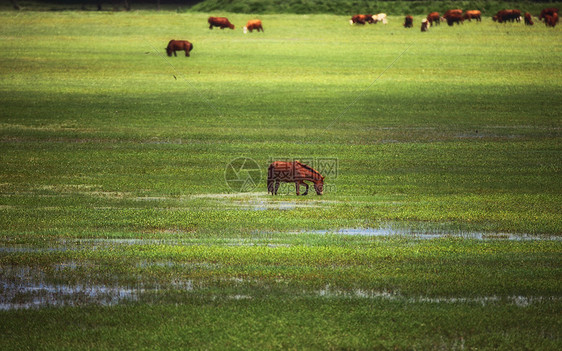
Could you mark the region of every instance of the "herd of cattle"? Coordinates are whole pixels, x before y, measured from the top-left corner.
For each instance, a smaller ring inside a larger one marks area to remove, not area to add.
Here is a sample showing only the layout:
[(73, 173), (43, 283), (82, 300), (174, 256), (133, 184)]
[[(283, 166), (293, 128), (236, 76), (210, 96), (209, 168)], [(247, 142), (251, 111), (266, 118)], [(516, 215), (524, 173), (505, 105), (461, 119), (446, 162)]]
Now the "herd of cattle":
[[(193, 48), (193, 44), (186, 40), (177, 40), (173, 39), (169, 41), (166, 51), (168, 56), (177, 56), (176, 51), (184, 51), (186, 57), (190, 57), (190, 52)], [(213, 29), (214, 27), (218, 27), (221, 29), (229, 28), (234, 30), (235, 26), (225, 17), (209, 17), (208, 19), (209, 29)], [(246, 25), (243, 29), (244, 33), (251, 32), (254, 30), (260, 31), (264, 31), (261, 20), (256, 19), (248, 21)]]
[[(430, 26), (438, 25), (442, 22), (446, 22), (450, 26), (462, 23), (466, 20), (470, 21), (473, 19), (477, 21), (481, 21), (481, 11), (477, 10), (470, 10), (464, 11), (460, 9), (453, 9), (445, 12), (442, 17), (438, 12), (432, 12), (423, 19), (421, 25), (421, 31), (424, 32), (428, 30)], [(498, 11), (495, 16), (492, 17), (493, 21), (500, 23), (513, 22), (521, 22), (522, 17), (527, 25), (534, 25), (531, 13), (525, 12), (523, 17), (520, 10), (516, 9), (507, 9)], [(387, 15), (383, 13), (373, 15), (368, 15), (360, 14), (352, 16), (350, 20), (350, 24), (354, 24), (365, 25), (366, 23), (373, 24), (380, 22), (387, 25)], [(190, 57), (190, 52), (193, 48), (193, 44), (185, 40), (171, 40), (168, 44), (166, 51), (168, 56), (177, 55), (175, 51), (185, 51), (185, 56)], [(546, 26), (555, 27), (559, 20), (559, 8), (544, 8), (539, 16), (539, 21), (544, 21)], [(208, 17), (209, 30), (215, 27), (235, 29), (235, 26), (225, 17)], [(255, 30), (264, 32), (261, 20), (249, 20), (243, 29), (244, 33)], [(408, 28), (413, 27), (413, 17), (409, 15), (405, 17), (403, 27)]]
[[(437, 25), (441, 22), (446, 22), (450, 26), (462, 23), (466, 20), (470, 21), (473, 19), (477, 21), (481, 21), (481, 11), (477, 10), (468, 10), (464, 12), (460, 9), (453, 9), (445, 12), (442, 17), (438, 12), (432, 12), (423, 19), (421, 25), (421, 31), (424, 32), (428, 30), (430, 26)], [(491, 19), (495, 22), (501, 23), (512, 22), (520, 22), (523, 18), (526, 25), (534, 25), (532, 16), (529, 12), (525, 12), (523, 17), (521, 11), (517, 9), (505, 9), (497, 12)], [(539, 16), (539, 20), (543, 20), (546, 26), (555, 27), (559, 20), (559, 8), (544, 8)], [(352, 17), (351, 23), (365, 24), (366, 23), (377, 23), (369, 19), (371, 15), (356, 15)], [(408, 15), (405, 18), (403, 26), (407, 28), (413, 27), (413, 17)], [(353, 18), (362, 18), (363, 22), (356, 22)], [(383, 14), (379, 14), (372, 17), (383, 15), (387, 16)]]

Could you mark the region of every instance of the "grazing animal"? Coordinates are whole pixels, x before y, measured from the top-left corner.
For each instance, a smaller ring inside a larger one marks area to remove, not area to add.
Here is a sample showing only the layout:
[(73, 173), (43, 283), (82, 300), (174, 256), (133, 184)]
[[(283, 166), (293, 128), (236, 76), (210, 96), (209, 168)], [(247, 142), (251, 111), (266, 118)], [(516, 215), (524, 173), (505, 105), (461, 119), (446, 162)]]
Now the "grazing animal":
[(405, 28), (409, 28), (413, 27), (413, 17), (409, 15), (405, 17), (405, 20), (403, 25)]
[(166, 49), (167, 55), (171, 57), (173, 52), (173, 56), (177, 56), (176, 51), (185, 51), (185, 56), (188, 57), (190, 56), (190, 52), (193, 48), (193, 44), (188, 41), (184, 40), (172, 40), (174, 39), (170, 40)]
[(443, 16), (443, 17), (447, 22), (448, 25), (451, 26), (455, 23), (459, 24), (463, 22), (462, 10), (460, 9), (450, 9), (452, 10), (447, 10)]
[(208, 20), (209, 25), (209, 29), (213, 29), (213, 27), (220, 27), (220, 29), (228, 28), (233, 29), (236, 27), (232, 24), (230, 22), (226, 17), (209, 17)]
[(456, 23), (459, 24), (464, 22), (462, 15), (457, 13), (451, 13), (444, 15), (445, 20), (446, 18), (447, 23), (449, 26), (453, 26), (455, 22)]
[(439, 12), (430, 12), (432, 13), (428, 14), (426, 19), (427, 19), (430, 24), (430, 26), (433, 26), (433, 22), (434, 23), (439, 26), (441, 19)]
[(559, 21), (559, 17), (557, 13), (553, 13), (553, 15), (547, 15), (544, 17), (545, 21), (545, 25), (548, 27), (549, 26), (554, 28)]
[(252, 20), (248, 21), (246, 25), (243, 29), (244, 33), (248, 33), (246, 32), (248, 31), (252, 32), (254, 29), (258, 31), (264, 31), (263, 29), (261, 20), (259, 20), (255, 19), (257, 20)]
[(276, 195), (280, 184), (280, 182), (294, 182), (296, 186), (296, 195), (300, 195), (300, 185), (304, 185), (306, 189), (302, 195), (307, 195), (309, 186), (305, 181), (312, 182), (317, 195), (322, 195), (323, 191), (324, 177), (318, 172), (311, 167), (298, 161), (291, 162), (281, 161), (273, 161), (268, 168), (268, 177), (267, 182), (268, 190), (268, 194)]
[(517, 9), (507, 9), (505, 10), (501, 10), (497, 12), (495, 16), (492, 17), (493, 21), (497, 21), (499, 23), (514, 22), (514, 21), (519, 22), (521, 21), (521, 11)]
[(378, 14), (370, 16), (372, 17), (372, 22), (368, 22), (371, 23), (375, 23), (382, 22), (383, 24), (387, 24), (387, 15), (384, 13), (380, 13)]
[(526, 12), (524, 16), (524, 20), (526, 25), (532, 25), (530, 26), (534, 25), (534, 23), (532, 19), (532, 15), (530, 13)]
[(463, 16), (463, 19), (468, 19), (468, 21), (471, 21), (471, 19), (475, 19), (477, 21), (481, 22), (481, 11), (477, 10), (467, 10)]
[(428, 31), (429, 27), (428, 26), (429, 23), (427, 19), (428, 18), (424, 19), (423, 18), (421, 25), (421, 32), (425, 32)]
[(551, 16), (555, 13), (557, 14), (559, 13), (559, 9), (557, 8), (546, 8), (542, 10), (539, 16), (539, 20), (543, 20), (547, 15)]
[(367, 22), (369, 23), (373, 23), (373, 20), (372, 15), (357, 14), (357, 15), (352, 16), (351, 21), (350, 19), (350, 24), (359, 24), (363, 25)]

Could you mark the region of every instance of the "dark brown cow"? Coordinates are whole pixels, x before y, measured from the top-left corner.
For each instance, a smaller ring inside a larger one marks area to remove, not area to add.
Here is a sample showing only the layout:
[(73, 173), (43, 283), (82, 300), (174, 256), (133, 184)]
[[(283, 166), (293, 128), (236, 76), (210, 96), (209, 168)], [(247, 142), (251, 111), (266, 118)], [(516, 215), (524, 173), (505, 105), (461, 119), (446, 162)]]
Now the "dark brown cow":
[(184, 40), (170, 40), (166, 49), (166, 50), (168, 56), (172, 56), (172, 54), (177, 57), (176, 51), (185, 51), (185, 56), (188, 57), (190, 56), (190, 52), (193, 48), (193, 44), (188, 41)]
[(352, 16), (351, 21), (350, 19), (350, 24), (359, 24), (364, 25), (367, 21), (368, 23), (372, 23), (374, 22), (372, 16), (372, 15), (357, 14), (357, 15)]
[(539, 16), (539, 20), (543, 20), (547, 15), (551, 16), (555, 13), (557, 14), (559, 13), (559, 9), (557, 8), (546, 8), (542, 10)]
[(405, 21), (403, 25), (405, 28), (409, 28), (413, 27), (413, 17), (409, 15), (405, 17)]
[(229, 28), (234, 30), (235, 26), (229, 22), (229, 20), (225, 17), (209, 17), (208, 20), (209, 25), (209, 29), (213, 29), (213, 27), (220, 27), (220, 29)]
[(524, 16), (524, 20), (526, 25), (532, 25), (530, 26), (534, 25), (534, 23), (532, 19), (532, 15), (530, 13), (526, 12)]
[(439, 12), (430, 12), (432, 13), (428, 14), (427, 19), (430, 24), (430, 26), (433, 26), (433, 22), (434, 23), (439, 26), (441, 19)]
[(447, 23), (449, 26), (453, 26), (455, 23), (459, 24), (464, 22), (462, 15), (457, 13), (450, 13), (448, 14), (447, 14), (443, 17), (446, 19)]
[(453, 26), (455, 22), (456, 23), (459, 24), (463, 22), (463, 18), (462, 11), (461, 9), (450, 9), (452, 10), (447, 10), (443, 16), (449, 26)]
[(545, 15), (544, 20), (545, 20), (545, 24), (546, 26), (555, 27), (559, 20), (559, 17), (557, 13), (553, 13), (553, 15)]
[(467, 10), (463, 16), (463, 19), (468, 19), (468, 21), (471, 21), (471, 19), (475, 19), (477, 21), (481, 21), (481, 11), (477, 10)]
[(497, 12), (495, 16), (492, 17), (493, 21), (497, 21), (499, 23), (505, 23), (509, 21), (512, 22), (517, 21), (515, 22), (520, 22), (521, 18), (521, 11), (517, 9), (507, 9), (505, 10), (501, 10)]
[(264, 31), (263, 29), (261, 20), (249, 20), (244, 28), (244, 33), (248, 33), (246, 32), (248, 31), (252, 32), (254, 29), (258, 31)]
[(427, 19), (423, 19), (421, 25), (421, 32), (425, 32), (429, 30), (428, 25), (429, 23)]

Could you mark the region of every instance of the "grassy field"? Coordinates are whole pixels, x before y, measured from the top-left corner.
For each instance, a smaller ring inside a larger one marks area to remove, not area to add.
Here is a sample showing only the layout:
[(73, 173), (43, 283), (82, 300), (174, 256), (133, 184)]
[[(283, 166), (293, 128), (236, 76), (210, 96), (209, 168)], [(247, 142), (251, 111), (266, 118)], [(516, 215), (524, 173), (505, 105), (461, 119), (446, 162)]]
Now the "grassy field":
[[(260, 15), (266, 32), (242, 34), (242, 27), (253, 15), (228, 14), (236, 30), (208, 30), (205, 13), (137, 12), (0, 12), (0, 298), (0, 349), (443, 349), (559, 349), (562, 311), (561, 118), (562, 103), (561, 28), (484, 21), (451, 27), (443, 25), (421, 34), (417, 16), (414, 29), (403, 29), (401, 16), (390, 17), (388, 25), (349, 26), (347, 15)], [(276, 198), (266, 195), (266, 168), (272, 159), (298, 159), (310, 163), (326, 175), (325, 194), (297, 197), (289, 186)], [(262, 173), (256, 187), (240, 193), (229, 184), (228, 163), (239, 157), (255, 160)], [(166, 57), (164, 48), (171, 38), (193, 41), (192, 57)]]

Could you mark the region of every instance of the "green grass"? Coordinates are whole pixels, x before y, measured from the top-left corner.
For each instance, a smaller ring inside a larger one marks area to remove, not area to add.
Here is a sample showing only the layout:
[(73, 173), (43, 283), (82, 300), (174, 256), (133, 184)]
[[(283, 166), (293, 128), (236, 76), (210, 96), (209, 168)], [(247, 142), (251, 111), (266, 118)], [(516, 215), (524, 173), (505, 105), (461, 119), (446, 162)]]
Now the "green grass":
[[(171, 349), (184, 347), (198, 349), (386, 349), (478, 348), (483, 349), (560, 349), (561, 236), (562, 232), (560, 146), (562, 96), (560, 28), (493, 23), (490, 18), (460, 26), (433, 28), (427, 33), (402, 28), (402, 16), (391, 16), (389, 25), (350, 26), (346, 15), (260, 15), (266, 32), (243, 35), (241, 27), (255, 15), (227, 13), (237, 30), (208, 30), (205, 13), (135, 12), (0, 12), (0, 282), (0, 303), (26, 303), (36, 298), (55, 306), (0, 312), (1, 349)], [(325, 196), (296, 197), (293, 190), (275, 198), (266, 195), (265, 173), (269, 160), (276, 159), (337, 160), (337, 172), (327, 175)], [(260, 185), (250, 193), (236, 193), (225, 183), (225, 167), (236, 157), (254, 158), (263, 171)], [(193, 41), (192, 57), (165, 57), (164, 47), (171, 38)], [(378, 237), (336, 234), (338, 228), (390, 228), (400, 235)], [(542, 240), (501, 240), (510, 234), (531, 234)], [(433, 240), (416, 239), (415, 234), (438, 233), (444, 237)], [(87, 294), (83, 289), (108, 288), (106, 293)], [(483, 233), (485, 240), (469, 239), (472, 233)]]

